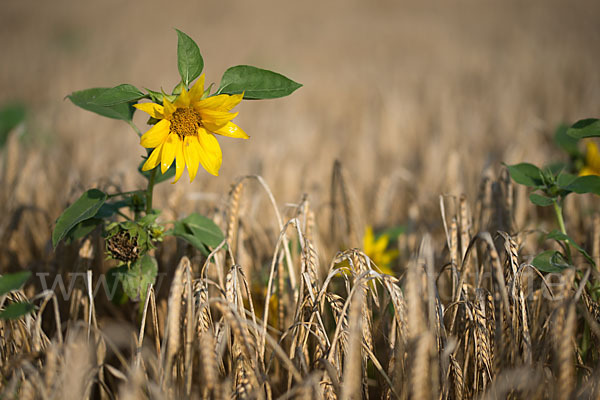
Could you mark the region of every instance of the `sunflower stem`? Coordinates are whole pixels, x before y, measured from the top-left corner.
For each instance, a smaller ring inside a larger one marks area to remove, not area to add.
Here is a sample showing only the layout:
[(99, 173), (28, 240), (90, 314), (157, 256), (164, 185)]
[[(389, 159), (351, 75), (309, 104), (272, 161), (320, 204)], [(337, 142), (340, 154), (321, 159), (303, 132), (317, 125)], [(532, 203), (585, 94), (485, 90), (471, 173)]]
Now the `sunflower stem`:
[(155, 180), (156, 174), (158, 167), (155, 167), (151, 172), (149, 177), (148, 184), (146, 191), (146, 214), (149, 214), (152, 210), (153, 193), (153, 189), (155, 184)]
[(134, 121), (127, 121), (128, 123), (137, 134), (140, 138), (142, 135), (142, 134), (138, 127), (132, 122)]

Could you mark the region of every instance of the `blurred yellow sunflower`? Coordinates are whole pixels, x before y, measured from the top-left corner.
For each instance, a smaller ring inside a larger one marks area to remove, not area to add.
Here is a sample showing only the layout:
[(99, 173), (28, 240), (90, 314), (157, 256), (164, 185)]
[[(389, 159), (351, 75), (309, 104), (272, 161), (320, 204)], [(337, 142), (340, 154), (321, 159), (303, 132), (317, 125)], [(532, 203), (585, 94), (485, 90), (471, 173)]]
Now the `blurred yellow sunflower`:
[(372, 260), (374, 264), (378, 266), (382, 272), (389, 275), (393, 275), (393, 272), (390, 267), (391, 263), (398, 257), (399, 253), (397, 250), (387, 250), (390, 235), (382, 234), (376, 240), (371, 226), (367, 226), (363, 238), (363, 249), (365, 254)]
[(230, 112), (243, 99), (243, 94), (233, 95), (222, 94), (202, 99), (204, 91), (204, 82), (205, 78), (203, 73), (189, 92), (184, 86), (175, 101), (171, 102), (164, 96), (163, 105), (152, 103), (140, 103), (133, 106), (147, 113), (159, 121), (142, 136), (140, 143), (143, 147), (154, 149), (142, 167), (143, 171), (153, 170), (160, 162), (162, 174), (166, 172), (175, 160), (176, 170), (174, 183), (179, 180), (186, 164), (191, 182), (195, 179), (200, 163), (210, 174), (217, 176), (222, 162), (222, 151), (214, 134), (236, 138), (249, 139), (248, 135), (244, 131), (231, 121), (239, 114)]
[(589, 140), (586, 144), (586, 151), (585, 164), (579, 172), (579, 176), (592, 175), (600, 175), (600, 152), (595, 142)]

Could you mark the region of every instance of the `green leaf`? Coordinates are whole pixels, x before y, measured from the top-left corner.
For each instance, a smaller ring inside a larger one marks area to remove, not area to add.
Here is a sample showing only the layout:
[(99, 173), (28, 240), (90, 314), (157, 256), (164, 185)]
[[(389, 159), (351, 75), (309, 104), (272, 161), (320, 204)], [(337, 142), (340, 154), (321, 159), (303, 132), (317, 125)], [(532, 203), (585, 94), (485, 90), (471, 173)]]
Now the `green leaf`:
[(55, 249), (58, 244), (72, 228), (80, 222), (94, 217), (107, 198), (107, 194), (97, 189), (91, 189), (82, 194), (82, 196), (64, 211), (58, 219), (52, 235), (52, 240), (53, 246)]
[(127, 264), (117, 268), (115, 272), (119, 279), (125, 294), (131, 301), (144, 301), (148, 284), (154, 284), (155, 282), (158, 271), (158, 265), (155, 259), (151, 256), (146, 254), (135, 262), (128, 269)]
[(564, 188), (566, 189), (579, 194), (592, 193), (600, 195), (600, 176), (592, 175), (588, 175), (586, 176), (580, 176), (575, 179), (567, 186)]
[(244, 92), (244, 99), (268, 99), (284, 97), (289, 95), (302, 86), (301, 84), (297, 83), (282, 75), (271, 71), (251, 66), (242, 65), (232, 67), (225, 71), (220, 83), (220, 86), (217, 92), (219, 94), (238, 94)]
[(35, 309), (34, 305), (28, 302), (17, 302), (9, 305), (2, 311), (0, 313), (0, 319), (5, 320), (12, 320), (17, 319), (29, 313)]
[(592, 137), (600, 137), (600, 119), (591, 118), (589, 119), (584, 119), (577, 122), (568, 129), (567, 132), (568, 135), (577, 139)]
[(546, 235), (546, 239), (566, 242), (571, 245), (581, 254), (593, 265), (596, 265), (593, 259), (585, 249), (579, 245), (569, 236), (557, 230), (554, 230)]
[(407, 227), (404, 225), (398, 225), (385, 230), (379, 235), (376, 236), (379, 237), (383, 235), (387, 235), (390, 242), (392, 242), (396, 240), (399, 236), (403, 234), (407, 231)]
[(557, 127), (554, 136), (554, 141), (558, 147), (565, 151), (568, 154), (573, 157), (576, 157), (581, 155), (577, 145), (579, 140), (574, 138), (574, 137), (567, 134), (568, 129), (567, 125), (562, 124)]
[[(170, 179), (174, 177), (176, 172), (176, 163), (174, 162), (170, 167), (164, 174), (162, 173), (159, 165), (154, 169), (158, 169), (157, 170), (154, 183), (157, 184)], [(151, 175), (152, 170), (142, 171), (142, 168), (146, 160), (143, 160), (138, 167), (138, 172), (142, 175), (149, 180)]]
[(84, 109), (109, 118), (127, 121), (131, 121), (135, 108), (133, 108), (132, 103), (122, 103), (109, 106), (98, 105), (96, 102), (98, 98), (111, 89), (112, 88), (92, 88), (75, 92), (67, 96), (74, 104)]
[(80, 222), (73, 228), (68, 232), (64, 239), (67, 244), (84, 237), (90, 233), (99, 225), (103, 222), (101, 218), (91, 218)]
[(0, 109), (0, 149), (4, 147), (8, 138), (10, 132), (16, 127), (24, 121), (26, 116), (26, 111), (25, 107), (21, 104), (10, 104), (5, 106)]
[(123, 103), (134, 102), (145, 97), (149, 97), (134, 86), (129, 84), (122, 84), (111, 88), (107, 89), (94, 98), (90, 103), (100, 106), (108, 107)]
[(562, 189), (565, 189), (577, 179), (577, 175), (572, 174), (565, 172), (560, 172), (557, 178), (556, 182), (558, 186)]
[(536, 193), (531, 193), (529, 197), (531, 202), (536, 205), (541, 206), (543, 207), (552, 205), (555, 201), (553, 199)]
[(532, 264), (535, 267), (540, 271), (552, 273), (556, 272), (560, 272), (569, 267), (561, 253), (557, 251), (553, 250), (548, 250), (539, 254), (533, 259)]
[(212, 220), (197, 213), (194, 213), (189, 216), (179, 221), (176, 221), (172, 230), (164, 234), (170, 234), (174, 236), (179, 237), (187, 241), (207, 256), (210, 252), (208, 247), (213, 248), (217, 247), (224, 239), (224, 236), (220, 229)]
[(506, 165), (513, 180), (518, 183), (529, 187), (533, 187), (540, 188), (544, 186), (544, 183), (542, 179), (542, 172), (539, 168), (532, 164), (528, 163), (521, 163), (513, 165)]
[(176, 29), (178, 37), (177, 55), (178, 61), (178, 68), (181, 78), (187, 88), (189, 84), (201, 74), (204, 66), (204, 62), (197, 44), (186, 34)]
[(31, 271), (21, 271), (16, 273), (6, 274), (0, 277), (0, 296), (1, 296), (12, 291), (20, 289), (29, 278), (31, 275)]

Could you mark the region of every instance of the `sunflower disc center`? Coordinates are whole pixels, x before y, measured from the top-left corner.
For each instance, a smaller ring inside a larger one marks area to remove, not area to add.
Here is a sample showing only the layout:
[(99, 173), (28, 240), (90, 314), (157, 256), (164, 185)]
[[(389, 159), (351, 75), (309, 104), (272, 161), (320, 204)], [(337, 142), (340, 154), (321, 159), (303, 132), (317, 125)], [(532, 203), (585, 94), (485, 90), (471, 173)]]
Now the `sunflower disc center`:
[(177, 134), (182, 138), (186, 136), (193, 135), (197, 135), (197, 130), (201, 125), (201, 117), (199, 113), (189, 106), (185, 108), (179, 108), (172, 114), (171, 121), (171, 131)]

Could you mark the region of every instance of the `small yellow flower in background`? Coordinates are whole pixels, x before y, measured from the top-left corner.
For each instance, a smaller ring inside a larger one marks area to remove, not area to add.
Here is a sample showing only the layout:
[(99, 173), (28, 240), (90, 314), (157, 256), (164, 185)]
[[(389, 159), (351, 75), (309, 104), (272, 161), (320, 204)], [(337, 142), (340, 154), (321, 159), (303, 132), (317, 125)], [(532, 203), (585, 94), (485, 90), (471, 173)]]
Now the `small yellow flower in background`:
[(592, 175), (600, 175), (600, 152), (595, 142), (589, 140), (586, 144), (586, 151), (585, 164), (583, 168), (579, 171), (579, 176)]
[(376, 240), (371, 226), (367, 226), (363, 238), (363, 249), (365, 253), (382, 272), (389, 275), (393, 275), (393, 272), (390, 267), (390, 264), (398, 257), (399, 253), (397, 250), (387, 250), (389, 239), (389, 235), (383, 234)]
[(243, 94), (233, 95), (227, 95), (223, 94), (202, 99), (205, 78), (203, 73), (198, 79), (194, 86), (188, 92), (185, 87), (175, 101), (171, 103), (165, 95), (162, 105), (154, 103), (140, 103), (133, 106), (147, 113), (152, 117), (161, 120), (146, 132), (141, 138), (140, 144), (144, 147), (154, 149), (142, 167), (143, 171), (152, 170), (160, 163), (163, 175), (175, 160), (176, 170), (174, 183), (179, 180), (186, 164), (190, 178), (190, 183), (194, 180), (200, 163), (210, 174), (217, 176), (222, 162), (222, 151), (214, 134), (236, 138), (249, 139), (248, 135), (244, 131), (231, 121), (239, 114), (230, 112), (243, 99)]

